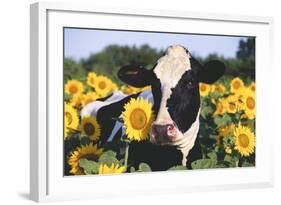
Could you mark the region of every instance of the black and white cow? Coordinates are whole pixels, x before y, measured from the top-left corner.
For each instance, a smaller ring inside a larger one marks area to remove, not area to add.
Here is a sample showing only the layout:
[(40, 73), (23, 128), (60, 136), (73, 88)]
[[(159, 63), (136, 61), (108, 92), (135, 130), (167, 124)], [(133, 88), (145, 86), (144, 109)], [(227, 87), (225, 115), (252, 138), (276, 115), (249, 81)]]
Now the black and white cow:
[(176, 165), (183, 165), (190, 168), (191, 162), (202, 157), (201, 152), (198, 135), (199, 127), (200, 103), (199, 86), (199, 82), (211, 84), (217, 80), (224, 74), (225, 68), (224, 64), (217, 60), (210, 61), (203, 66), (191, 56), (187, 49), (179, 45), (173, 45), (168, 48), (165, 55), (161, 57), (153, 68), (149, 70), (139, 65), (128, 65), (121, 68), (118, 74), (119, 78), (124, 82), (135, 87), (142, 87), (150, 85), (153, 90), (127, 96), (119, 91), (108, 97), (89, 104), (80, 112), (82, 116), (89, 114), (96, 117), (102, 128), (102, 141), (113, 141), (124, 133), (121, 123), (114, 120), (119, 117), (124, 110), (123, 106), (133, 98), (141, 97), (153, 103), (153, 108), (156, 118), (152, 125), (149, 142), (131, 143), (129, 155), (129, 160), (135, 167), (141, 162), (145, 162), (151, 165), (152, 170), (165, 170)]

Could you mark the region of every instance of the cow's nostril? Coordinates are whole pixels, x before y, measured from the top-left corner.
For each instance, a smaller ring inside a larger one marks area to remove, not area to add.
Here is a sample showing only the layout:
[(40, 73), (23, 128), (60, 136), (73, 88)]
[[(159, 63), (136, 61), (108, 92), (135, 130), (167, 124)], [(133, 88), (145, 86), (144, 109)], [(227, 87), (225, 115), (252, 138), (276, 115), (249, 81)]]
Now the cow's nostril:
[(174, 125), (172, 124), (168, 125), (167, 124), (167, 129), (168, 131), (172, 131), (174, 129)]
[(176, 135), (176, 132), (175, 125), (173, 124), (160, 125), (154, 124), (152, 127), (152, 133), (154, 136), (155, 137), (165, 137), (172, 136)]

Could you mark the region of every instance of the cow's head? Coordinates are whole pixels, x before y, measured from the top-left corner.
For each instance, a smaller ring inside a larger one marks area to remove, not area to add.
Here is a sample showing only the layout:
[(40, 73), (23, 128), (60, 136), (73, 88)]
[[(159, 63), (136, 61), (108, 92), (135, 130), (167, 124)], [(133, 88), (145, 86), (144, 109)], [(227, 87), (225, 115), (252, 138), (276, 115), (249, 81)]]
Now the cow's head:
[(157, 144), (174, 145), (176, 142), (185, 137), (185, 134), (196, 120), (200, 110), (199, 82), (203, 82), (209, 84), (213, 83), (221, 77), (225, 70), (224, 64), (218, 61), (210, 61), (203, 66), (191, 56), (187, 49), (179, 45), (175, 45), (168, 48), (166, 54), (160, 58), (155, 66), (150, 70), (138, 65), (128, 65), (121, 68), (118, 74), (119, 78), (124, 82), (135, 87), (143, 87), (151, 84), (154, 101), (154, 105), (153, 108), (156, 115), (156, 119), (152, 126), (150, 137), (150, 141)]

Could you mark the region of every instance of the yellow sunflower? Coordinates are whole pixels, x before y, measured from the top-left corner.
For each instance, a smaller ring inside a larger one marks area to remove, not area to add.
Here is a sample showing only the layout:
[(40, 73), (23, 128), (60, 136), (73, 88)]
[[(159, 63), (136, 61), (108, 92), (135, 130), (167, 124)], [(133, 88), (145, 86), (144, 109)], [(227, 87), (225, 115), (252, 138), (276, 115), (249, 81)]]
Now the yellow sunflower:
[(97, 145), (90, 144), (88, 145), (82, 145), (82, 146), (77, 148), (76, 150), (72, 152), (68, 158), (68, 163), (71, 167), (70, 173), (76, 175), (84, 175), (84, 173), (83, 169), (79, 167), (79, 160), (81, 159), (85, 159), (94, 161), (98, 161), (99, 158), (103, 152), (103, 149), (101, 148), (97, 148)]
[(239, 77), (235, 77), (237, 78), (232, 79), (230, 83), (230, 91), (233, 93), (235, 93), (240, 89), (244, 87), (244, 83)]
[(126, 129), (126, 135), (127, 135), (129, 139), (139, 141), (148, 139), (150, 130), (151, 128), (151, 123), (152, 123), (154, 119), (154, 115), (152, 109), (152, 104), (145, 100), (141, 98), (136, 98), (138, 99), (131, 99), (124, 107), (125, 111), (122, 113), (122, 117), (124, 121), (124, 126)]
[(111, 88), (112, 86), (111, 91), (115, 91), (119, 89), (117, 83), (116, 85), (113, 81), (111, 86)]
[(84, 95), (80, 94), (75, 94), (77, 95), (73, 95), (71, 99), (70, 104), (74, 107), (79, 110), (80, 108), (81, 110), (84, 100)]
[(74, 95), (83, 93), (84, 89), (83, 85), (80, 81), (76, 80), (68, 80), (66, 84), (65, 85), (65, 91), (67, 94)]
[(205, 97), (206, 96), (210, 93), (211, 89), (211, 86), (207, 84), (203, 83), (199, 83), (199, 87), (200, 95), (201, 96)]
[(220, 127), (218, 130), (218, 135), (216, 139), (216, 142), (217, 146), (222, 146), (222, 142), (223, 138), (228, 137), (228, 135), (232, 133), (234, 131), (235, 127), (235, 126), (233, 123), (229, 125), (224, 127)]
[(89, 86), (94, 88), (95, 86), (95, 81), (97, 77), (96, 73), (92, 72), (89, 72), (87, 78), (87, 85), (89, 85)]
[(216, 105), (216, 109), (214, 113), (212, 114), (214, 115), (218, 115), (222, 114), (226, 112), (226, 109), (228, 104), (226, 99), (225, 98), (221, 98), (221, 100), (220, 98)]
[(232, 152), (232, 151), (231, 147), (227, 146), (226, 148), (225, 146), (225, 151), (227, 154), (231, 154)]
[(243, 102), (245, 114), (248, 119), (254, 119), (256, 116), (256, 101), (255, 94), (252, 90), (248, 89), (246, 89), (244, 95)]
[(116, 164), (112, 164), (109, 168), (106, 164), (101, 164), (100, 163), (99, 168), (98, 174), (116, 174), (123, 173), (125, 170), (125, 166), (119, 166), (118, 164), (114, 165)]
[(226, 111), (229, 113), (236, 113), (238, 110), (237, 104), (237, 100), (236, 96), (232, 95), (229, 96), (225, 99), (227, 100)]
[(101, 75), (97, 77), (95, 81), (95, 87), (94, 87), (96, 92), (102, 97), (104, 97), (108, 95), (113, 89), (113, 85), (112, 81), (108, 78), (102, 75)]
[(100, 97), (95, 93), (93, 92), (88, 92), (88, 93), (83, 95), (83, 106), (85, 106), (90, 103), (94, 101), (98, 98)]
[(221, 94), (224, 94), (226, 90), (225, 86), (224, 85), (220, 83), (217, 83), (211, 86), (211, 91), (213, 92), (217, 92)]
[(250, 128), (243, 126), (240, 124), (236, 127), (234, 131), (235, 141), (235, 149), (243, 156), (248, 156), (254, 152), (255, 144), (255, 137), (254, 133), (250, 130)]
[(64, 139), (67, 139), (67, 136), (70, 130), (76, 130), (78, 126), (79, 122), (79, 119), (77, 111), (70, 105), (68, 103), (64, 103)]
[(225, 127), (220, 127), (218, 131), (219, 132), (219, 136), (226, 137), (231, 133), (234, 131), (235, 127), (235, 126), (233, 123)]
[(253, 82), (247, 87), (254, 92), (256, 91), (256, 86), (255, 82)]
[(80, 126), (80, 129), (81, 133), (87, 136), (92, 140), (95, 141), (99, 139), (101, 133), (101, 129), (99, 124), (96, 119), (95, 119), (90, 116), (84, 116), (82, 119)]

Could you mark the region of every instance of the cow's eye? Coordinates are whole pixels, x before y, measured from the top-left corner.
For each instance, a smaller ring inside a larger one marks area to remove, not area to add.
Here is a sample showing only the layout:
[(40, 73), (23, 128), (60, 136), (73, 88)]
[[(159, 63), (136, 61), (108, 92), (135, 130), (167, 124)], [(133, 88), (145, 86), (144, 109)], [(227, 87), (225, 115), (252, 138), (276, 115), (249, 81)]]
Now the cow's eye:
[(194, 87), (194, 83), (191, 81), (187, 81), (186, 86), (187, 89), (190, 89)]

